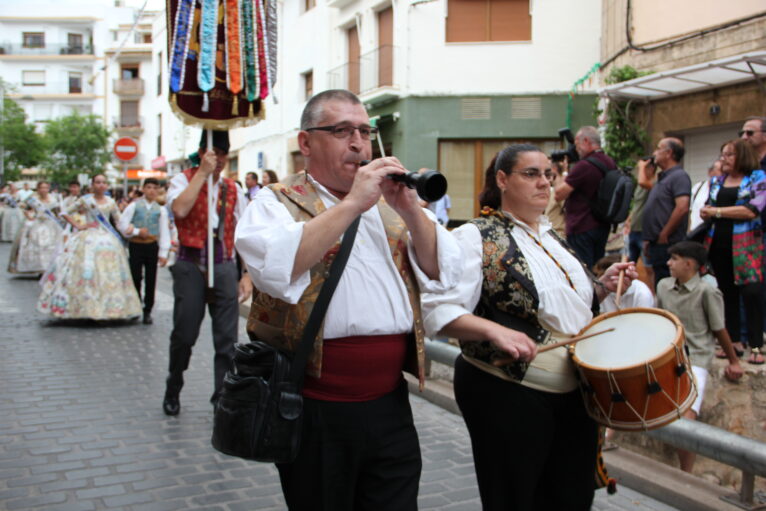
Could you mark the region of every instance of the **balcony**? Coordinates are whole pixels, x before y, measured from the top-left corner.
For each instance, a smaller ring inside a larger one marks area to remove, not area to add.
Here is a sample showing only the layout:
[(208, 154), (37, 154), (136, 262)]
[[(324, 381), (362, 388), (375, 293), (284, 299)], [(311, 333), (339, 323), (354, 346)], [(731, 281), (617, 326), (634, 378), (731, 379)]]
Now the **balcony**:
[(132, 79), (113, 79), (113, 89), (115, 94), (129, 96), (142, 96), (144, 93), (144, 80), (140, 78), (136, 78)]
[(81, 80), (80, 83), (72, 82), (49, 82), (39, 85), (16, 85), (17, 93), (12, 95), (15, 97), (21, 97), (23, 100), (25, 96), (47, 95), (71, 95), (75, 96), (86, 95), (91, 95), (95, 94), (93, 86), (86, 80)]
[(113, 118), (113, 128), (119, 133), (139, 133), (143, 132), (143, 117), (139, 116), (120, 116)]
[(21, 44), (13, 44), (5, 42), (0, 44), (0, 55), (37, 56), (72, 55), (82, 55), (91, 56), (95, 53), (92, 45), (87, 44), (75, 46), (70, 45), (65, 43), (61, 44), (50, 43), (46, 44), (42, 47), (25, 47)]
[(394, 70), (395, 56), (398, 52), (396, 47), (389, 45), (385, 45), (365, 54), (361, 55), (358, 62), (348, 62), (329, 71), (328, 76), (329, 88), (345, 88), (359, 95), (369, 94), (383, 88), (398, 88), (395, 81)]

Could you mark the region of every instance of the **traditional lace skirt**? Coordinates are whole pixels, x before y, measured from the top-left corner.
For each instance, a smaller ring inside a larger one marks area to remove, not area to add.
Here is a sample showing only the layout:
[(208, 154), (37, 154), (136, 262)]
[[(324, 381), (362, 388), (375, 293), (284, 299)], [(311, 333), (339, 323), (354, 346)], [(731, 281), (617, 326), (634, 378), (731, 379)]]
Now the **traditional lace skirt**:
[(62, 228), (53, 220), (49, 218), (38, 218), (24, 223), (12, 246), (8, 269), (10, 273), (25, 274), (43, 273), (49, 266), (60, 247), (62, 232)]
[(2, 223), (0, 226), (0, 241), (11, 242), (15, 240), (19, 230), (21, 227), (25, 219), (23, 212), (18, 208), (5, 208), (2, 217)]
[(112, 233), (100, 228), (90, 228), (73, 235), (66, 244), (63, 250), (55, 259), (41, 281), (42, 291), (38, 301), (38, 310), (58, 318), (66, 319), (87, 318), (96, 320), (115, 319), (126, 319), (140, 316), (142, 312), (141, 303), (133, 283), (126, 253), (121, 243)]

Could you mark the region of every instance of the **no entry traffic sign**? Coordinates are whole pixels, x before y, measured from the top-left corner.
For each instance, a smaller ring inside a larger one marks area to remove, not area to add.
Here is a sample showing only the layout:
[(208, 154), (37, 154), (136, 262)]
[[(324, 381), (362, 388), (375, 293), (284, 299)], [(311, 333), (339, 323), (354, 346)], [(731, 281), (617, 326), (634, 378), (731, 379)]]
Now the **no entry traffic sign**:
[(117, 158), (122, 161), (129, 161), (136, 157), (138, 153), (138, 145), (136, 141), (128, 137), (123, 137), (116, 141), (113, 148), (114, 153)]

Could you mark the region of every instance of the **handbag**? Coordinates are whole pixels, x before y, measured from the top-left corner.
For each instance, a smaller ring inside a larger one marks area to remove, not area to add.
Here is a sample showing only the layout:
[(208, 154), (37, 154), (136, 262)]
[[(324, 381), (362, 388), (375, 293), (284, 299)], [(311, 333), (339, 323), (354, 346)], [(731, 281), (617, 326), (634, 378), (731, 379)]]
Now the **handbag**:
[(219, 398), (215, 406), (212, 439), (212, 447), (225, 454), (246, 459), (264, 462), (287, 463), (295, 459), (299, 450), (303, 419), (303, 399), (301, 394), (306, 363), (329, 304), (349, 256), (361, 217), (357, 217), (344, 234), (341, 246), (309, 316), (296, 352), (291, 356), (266, 343), (256, 340), (246, 344), (236, 344), (232, 370), (226, 373)]

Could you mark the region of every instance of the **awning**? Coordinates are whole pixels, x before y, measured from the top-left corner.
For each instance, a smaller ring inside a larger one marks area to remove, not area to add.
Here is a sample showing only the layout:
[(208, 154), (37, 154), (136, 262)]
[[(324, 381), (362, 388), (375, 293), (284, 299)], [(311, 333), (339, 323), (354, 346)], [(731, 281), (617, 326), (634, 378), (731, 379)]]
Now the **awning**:
[(763, 81), (766, 77), (766, 51), (758, 51), (721, 59), (678, 69), (660, 72), (605, 87), (599, 90), (599, 95), (614, 98), (626, 98), (641, 99), (651, 101), (725, 86), (757, 79), (765, 92)]

